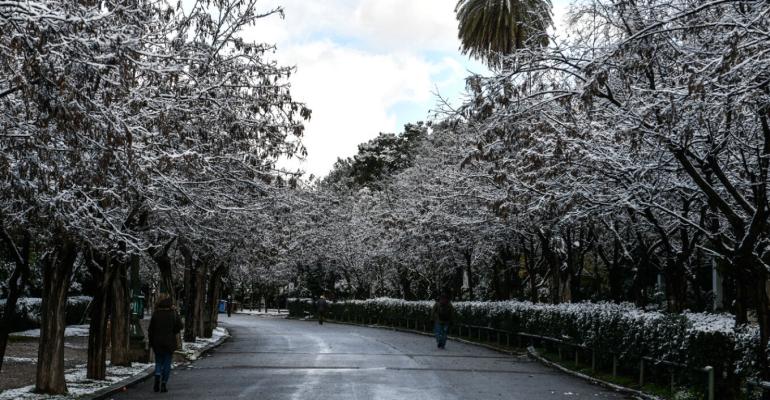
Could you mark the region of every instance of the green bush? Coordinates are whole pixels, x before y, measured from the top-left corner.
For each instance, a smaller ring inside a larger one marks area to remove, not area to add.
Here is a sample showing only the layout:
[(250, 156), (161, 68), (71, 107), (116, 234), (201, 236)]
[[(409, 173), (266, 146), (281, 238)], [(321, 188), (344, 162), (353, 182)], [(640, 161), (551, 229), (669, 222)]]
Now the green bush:
[[(11, 332), (21, 331), (40, 328), (40, 309), (42, 302), (40, 298), (20, 298), (17, 303), (16, 308), (16, 318), (11, 323)], [(86, 296), (68, 297), (65, 317), (67, 325), (73, 325), (80, 324), (87, 319), (88, 308), (91, 301), (91, 297)], [(3, 318), (3, 314), (5, 305), (5, 299), (0, 299), (0, 318)]]

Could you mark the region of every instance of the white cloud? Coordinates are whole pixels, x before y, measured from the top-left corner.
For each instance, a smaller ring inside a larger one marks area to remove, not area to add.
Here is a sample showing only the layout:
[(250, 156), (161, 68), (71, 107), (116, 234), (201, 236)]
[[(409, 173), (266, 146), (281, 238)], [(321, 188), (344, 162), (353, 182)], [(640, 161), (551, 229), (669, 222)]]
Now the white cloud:
[[(304, 141), (309, 153), (306, 161), (299, 166), (310, 174), (325, 175), (338, 157), (347, 157), (356, 153), (358, 144), (370, 139), (380, 132), (397, 132), (403, 129), (400, 125), (413, 119), (426, 119), (436, 100), (432, 93), (437, 89), (456, 103), (464, 85), (467, 69), (483, 73), (487, 70), (479, 63), (460, 55), (458, 50), (457, 25), (454, 13), (455, 0), (264, 0), (259, 4), (265, 10), (281, 5), (285, 10), (285, 20), (275, 17), (261, 20), (244, 35), (246, 39), (277, 44), (276, 58), (284, 65), (296, 65), (298, 70), (291, 80), (293, 98), (308, 104), (313, 111), (312, 118), (307, 125)], [(553, 0), (555, 21), (561, 19), (565, 12), (567, 0)], [(297, 167), (296, 161), (286, 166)]]
[(402, 102), (412, 103), (417, 107), (424, 107), (426, 112), (433, 100), (434, 74), (442, 73), (449, 68), (449, 73), (457, 72), (457, 66), (448, 60), (437, 65), (410, 53), (378, 54), (344, 47), (330, 41), (320, 41), (294, 46), (282, 53), (281, 58), (298, 66), (297, 72), (292, 78), (292, 96), (307, 103), (313, 111), (313, 116), (306, 126), (307, 135), (304, 141), (309, 153), (307, 160), (301, 167), (307, 171), (319, 175), (325, 174), (337, 158), (354, 155), (358, 144), (375, 136), (380, 132), (396, 132), (401, 129), (398, 116), (390, 111), (393, 106)]

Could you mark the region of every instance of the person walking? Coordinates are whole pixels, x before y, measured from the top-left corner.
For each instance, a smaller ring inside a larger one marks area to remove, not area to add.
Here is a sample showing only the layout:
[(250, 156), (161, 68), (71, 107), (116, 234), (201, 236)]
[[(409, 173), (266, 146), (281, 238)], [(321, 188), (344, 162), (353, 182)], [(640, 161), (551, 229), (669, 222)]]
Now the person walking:
[(151, 318), (148, 330), (148, 338), (155, 356), (155, 369), (154, 384), (153, 388), (155, 392), (167, 392), (167, 383), (169, 379), (173, 354), (177, 347), (177, 335), (182, 329), (182, 322), (168, 293), (161, 293), (156, 304), (156, 307)]
[(318, 321), (319, 325), (322, 325), (328, 308), (328, 303), (325, 296), (321, 295), (319, 299), (317, 300), (316, 305)]
[(449, 295), (443, 292), (434, 304), (432, 310), (432, 318), (434, 322), (434, 332), (438, 349), (445, 349), (449, 327), (453, 321), (454, 317), (454, 308), (449, 299)]
[(230, 294), (228, 297), (226, 308), (228, 318), (231, 317), (233, 309), (233, 302), (232, 297)]

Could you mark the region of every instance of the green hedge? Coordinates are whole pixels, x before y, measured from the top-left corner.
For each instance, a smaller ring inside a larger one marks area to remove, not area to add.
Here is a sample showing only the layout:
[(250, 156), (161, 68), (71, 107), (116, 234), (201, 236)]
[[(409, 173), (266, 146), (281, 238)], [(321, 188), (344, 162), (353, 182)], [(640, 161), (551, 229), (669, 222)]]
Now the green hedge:
[[(731, 315), (697, 313), (671, 314), (643, 311), (630, 304), (598, 303), (582, 303), (553, 305), (514, 301), (497, 302), (455, 302), (457, 324), (483, 326), (513, 332), (521, 332), (561, 339), (606, 353), (611, 353), (628, 362), (635, 362), (644, 356), (685, 365), (693, 369), (700, 369), (706, 366), (714, 367), (719, 391), (718, 398), (727, 399), (735, 397), (741, 380), (752, 375), (757, 343), (756, 329), (745, 327), (737, 330)], [(350, 301), (331, 303), (329, 318), (336, 319), (379, 320), (383, 323), (399, 319), (429, 322), (430, 311), (433, 303), (429, 301), (409, 301), (382, 298), (362, 301)], [(314, 313), (313, 303), (308, 299), (290, 299), (288, 307), (291, 316), (300, 317)]]
[[(17, 303), (16, 308), (16, 317), (11, 323), (11, 332), (21, 331), (40, 328), (40, 308), (43, 301), (39, 298), (20, 298)], [(87, 296), (68, 297), (65, 317), (67, 325), (74, 325), (81, 324), (87, 317), (88, 308), (92, 298)], [(5, 306), (5, 299), (0, 299), (0, 319), (3, 318), (3, 314)]]

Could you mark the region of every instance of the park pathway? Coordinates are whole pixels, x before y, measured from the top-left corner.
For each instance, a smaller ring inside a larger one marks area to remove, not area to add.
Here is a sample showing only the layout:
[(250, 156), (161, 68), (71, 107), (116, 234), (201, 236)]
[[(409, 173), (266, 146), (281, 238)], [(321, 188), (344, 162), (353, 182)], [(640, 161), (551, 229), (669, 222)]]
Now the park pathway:
[(168, 393), (153, 393), (151, 380), (131, 388), (114, 399), (240, 399), (279, 400), (326, 399), (343, 400), (449, 400), (494, 399), (529, 400), (566, 399), (622, 399), (626, 397), (557, 372), (527, 358), (507, 356), (480, 347), (449, 341), (446, 350), (437, 349), (431, 337), (388, 330), (327, 323), (320, 327), (315, 321), (303, 321), (240, 314), (221, 318), (233, 337), (205, 358), (189, 366), (173, 370)]

